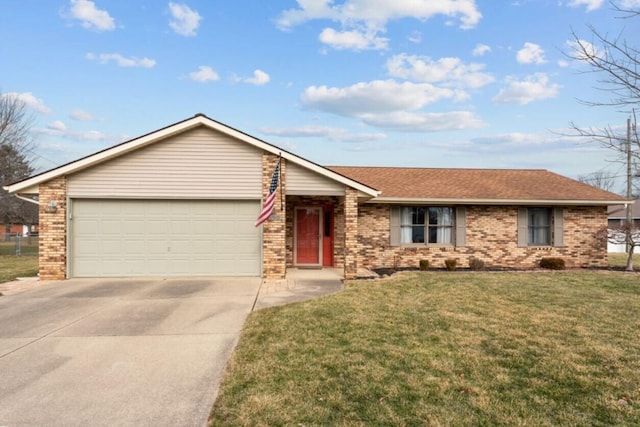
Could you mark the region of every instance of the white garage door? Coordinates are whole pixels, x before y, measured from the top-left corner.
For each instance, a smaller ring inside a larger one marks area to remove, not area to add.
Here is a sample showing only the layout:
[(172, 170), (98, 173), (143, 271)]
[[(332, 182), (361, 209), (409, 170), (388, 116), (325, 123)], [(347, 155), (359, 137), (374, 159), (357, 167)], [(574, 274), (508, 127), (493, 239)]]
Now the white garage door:
[(260, 229), (253, 226), (260, 209), (259, 201), (190, 201), (168, 200), (109, 200), (77, 199), (72, 201), (71, 230), (71, 274), (75, 277), (179, 276), (259, 276), (261, 272), (261, 240)]

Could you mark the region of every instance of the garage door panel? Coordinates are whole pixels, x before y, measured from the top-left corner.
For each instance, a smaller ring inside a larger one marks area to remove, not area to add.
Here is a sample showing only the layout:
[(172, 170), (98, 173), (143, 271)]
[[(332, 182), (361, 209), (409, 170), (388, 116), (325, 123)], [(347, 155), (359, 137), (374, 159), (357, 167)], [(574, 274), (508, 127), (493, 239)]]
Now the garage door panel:
[(130, 249), (125, 245), (123, 245), (122, 241), (118, 239), (119, 240), (109, 240), (105, 239), (101, 241), (102, 251), (102, 255), (116, 255), (122, 252), (126, 252)]
[(234, 275), (251, 276), (260, 275), (261, 236), (260, 229), (254, 227), (253, 223), (260, 209), (259, 201), (203, 201), (105, 200), (72, 200), (71, 245), (71, 271), (73, 276), (82, 277), (160, 275), (165, 276), (216, 275)]
[(145, 232), (151, 235), (164, 235), (168, 229), (169, 225), (169, 221), (158, 219), (147, 219), (145, 223)]

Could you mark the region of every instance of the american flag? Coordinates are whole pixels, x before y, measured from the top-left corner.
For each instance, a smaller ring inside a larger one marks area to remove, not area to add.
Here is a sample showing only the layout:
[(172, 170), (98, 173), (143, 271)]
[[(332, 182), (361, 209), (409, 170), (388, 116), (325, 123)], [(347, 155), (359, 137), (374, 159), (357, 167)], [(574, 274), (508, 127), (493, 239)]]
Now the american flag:
[(255, 227), (257, 227), (269, 219), (274, 210), (276, 193), (277, 188), (278, 184), (280, 167), (281, 161), (280, 157), (277, 165), (272, 176), (271, 183), (269, 187), (269, 194), (266, 199), (263, 206), (262, 210), (259, 215), (255, 223)]

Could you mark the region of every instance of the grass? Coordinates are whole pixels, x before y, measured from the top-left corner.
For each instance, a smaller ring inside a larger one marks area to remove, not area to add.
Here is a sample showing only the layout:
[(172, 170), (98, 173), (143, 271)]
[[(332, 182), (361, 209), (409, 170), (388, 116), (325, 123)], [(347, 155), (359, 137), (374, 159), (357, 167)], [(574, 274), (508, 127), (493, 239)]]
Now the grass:
[[(628, 254), (626, 253), (609, 253), (608, 256), (609, 266), (617, 268), (625, 268), (626, 266)], [(633, 260), (634, 264), (634, 270), (640, 270), (640, 253), (635, 253), (638, 249), (634, 252)]]
[(0, 283), (14, 280), (19, 277), (27, 277), (36, 276), (38, 272), (38, 257), (34, 256), (26, 256), (4, 255), (0, 255)]
[(534, 426), (580, 425), (640, 425), (640, 349), (638, 308), (640, 304), (640, 277), (634, 273), (576, 271), (523, 273), (410, 273), (379, 281), (348, 282), (343, 293), (317, 300), (254, 312), (249, 318), (228, 368), (210, 419), (210, 425), (416, 425), (449, 426), (487, 425)]
[[(22, 238), (20, 248), (22, 255), (38, 255), (38, 238), (34, 237), (30, 239), (28, 238)], [(16, 246), (15, 237), (10, 241), (0, 241), (0, 255), (16, 255)]]

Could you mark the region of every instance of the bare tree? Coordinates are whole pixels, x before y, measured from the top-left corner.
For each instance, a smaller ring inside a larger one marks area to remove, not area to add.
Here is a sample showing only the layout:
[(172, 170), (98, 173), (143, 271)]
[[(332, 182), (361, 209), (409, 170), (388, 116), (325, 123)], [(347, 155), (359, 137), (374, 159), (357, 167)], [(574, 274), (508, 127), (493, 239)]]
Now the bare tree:
[(599, 188), (604, 190), (613, 192), (615, 188), (616, 184), (616, 176), (612, 173), (604, 170), (600, 170), (587, 174), (578, 176), (578, 180), (580, 181)]
[[(572, 122), (570, 126), (574, 134), (611, 150), (619, 155), (619, 160), (627, 165), (631, 170), (627, 178), (627, 196), (631, 197), (633, 192), (632, 177), (637, 177), (640, 163), (640, 141), (636, 124), (636, 110), (640, 105), (640, 51), (637, 46), (630, 43), (625, 39), (624, 30), (614, 36), (600, 32), (595, 26), (587, 26), (591, 41), (581, 38), (576, 32), (572, 32), (573, 40), (573, 51), (567, 54), (571, 59), (587, 64), (590, 72), (597, 76), (596, 88), (605, 92), (609, 98), (604, 101), (580, 100), (584, 105), (613, 108), (632, 118), (633, 125), (625, 128), (608, 126), (603, 128), (593, 127), (581, 127)], [(627, 221), (623, 230), (611, 230), (607, 235), (608, 241), (618, 240), (623, 236), (629, 249), (627, 269), (633, 269), (633, 253), (635, 236), (640, 237), (640, 229), (634, 227), (632, 221)], [(611, 7), (620, 14), (620, 19), (635, 21), (640, 15), (640, 6), (635, 3), (611, 0)], [(633, 39), (633, 43), (637, 43), (637, 39)], [(637, 21), (631, 24), (637, 26)]]
[[(615, 36), (601, 33), (596, 27), (590, 25), (586, 28), (591, 36), (591, 42), (581, 38), (576, 32), (572, 30), (573, 44), (573, 50), (567, 54), (570, 58), (584, 63), (589, 66), (589, 72), (597, 75), (597, 89), (601, 89), (608, 95), (609, 99), (602, 101), (580, 100), (581, 103), (591, 106), (616, 108), (626, 115), (632, 117), (632, 158), (636, 168), (640, 163), (640, 141), (635, 123), (637, 123), (635, 112), (640, 105), (640, 51), (637, 46), (631, 45), (624, 37), (624, 31)], [(608, 126), (603, 128), (593, 127), (582, 127), (572, 122), (570, 126), (575, 133), (606, 148), (619, 153), (625, 162), (627, 134), (623, 126), (617, 127)], [(631, 7), (624, 8), (618, 4), (623, 3), (611, 1), (612, 8), (620, 14), (620, 19), (635, 20), (640, 14), (640, 7)], [(633, 21), (634, 26), (640, 24)]]
[(608, 227), (600, 232), (603, 236), (606, 236), (607, 241), (613, 244), (622, 244), (626, 245), (628, 255), (625, 271), (634, 271), (633, 260), (633, 256), (636, 247), (640, 246), (640, 229), (633, 222), (629, 223), (626, 222), (617, 226)]
[(1, 186), (15, 182), (30, 176), (33, 172), (28, 156), (32, 143), (30, 132), (33, 119), (24, 103), (15, 95), (0, 93), (0, 223), (4, 223), (8, 230), (13, 223), (20, 223), (31, 225), (37, 222), (37, 206), (8, 194)]

